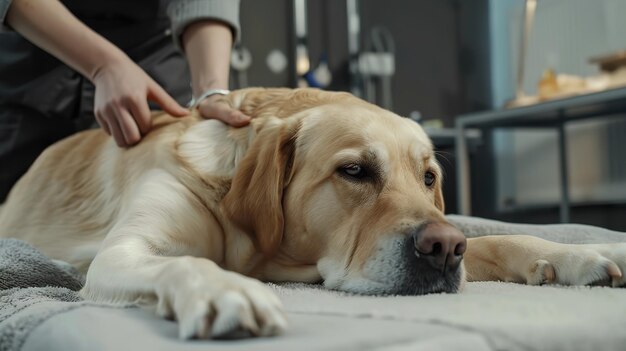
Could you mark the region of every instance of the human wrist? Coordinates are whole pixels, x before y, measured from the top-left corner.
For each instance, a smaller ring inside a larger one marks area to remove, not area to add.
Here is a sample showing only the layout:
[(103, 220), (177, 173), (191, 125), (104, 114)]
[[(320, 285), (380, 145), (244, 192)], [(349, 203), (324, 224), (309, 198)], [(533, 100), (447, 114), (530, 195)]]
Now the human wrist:
[(226, 89), (209, 89), (197, 95), (194, 95), (191, 100), (186, 107), (192, 108), (192, 109), (197, 107), (203, 102), (215, 99), (216, 97), (228, 95), (230, 91)]
[(213, 21), (199, 21), (187, 27), (183, 34), (183, 39), (185, 50), (185, 55), (188, 61), (191, 75), (193, 80), (192, 88), (194, 96), (198, 96), (208, 89), (228, 89), (229, 75), (229, 66), (231, 55), (232, 37), (232, 33), (229, 28), (222, 23)]
[[(205, 74), (200, 76), (192, 81), (192, 96), (197, 97), (209, 90), (214, 89), (218, 89), (229, 90), (228, 77), (220, 78), (213, 78), (217, 74)], [(208, 78), (202, 78), (206, 76)]]
[(95, 84), (99, 77), (114, 70), (116, 67), (120, 67), (128, 64), (132, 64), (132, 61), (122, 52), (116, 48), (112, 50), (104, 50), (103, 54), (97, 59), (92, 62), (90, 66), (86, 71), (88, 72), (87, 77), (91, 82)]

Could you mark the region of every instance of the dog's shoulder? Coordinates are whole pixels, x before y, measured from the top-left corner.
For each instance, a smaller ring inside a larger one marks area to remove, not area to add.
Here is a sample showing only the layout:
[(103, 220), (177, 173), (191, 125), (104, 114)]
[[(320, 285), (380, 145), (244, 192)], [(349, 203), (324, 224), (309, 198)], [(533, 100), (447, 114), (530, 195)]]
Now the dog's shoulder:
[(282, 120), (290, 118), (298, 113), (308, 109), (326, 104), (344, 101), (361, 102), (347, 93), (327, 92), (315, 89), (255, 88), (248, 88), (232, 92), (223, 100), (232, 107), (239, 110), (252, 118), (250, 125), (239, 128), (231, 127), (217, 120), (205, 120), (198, 118), (182, 133), (177, 142), (176, 152), (178, 157), (186, 162), (202, 174), (220, 176), (232, 176), (237, 166), (246, 153), (256, 135), (263, 129), (281, 124)]
[(205, 176), (232, 177), (236, 166), (243, 157), (253, 137), (254, 129), (249, 127), (237, 128), (231, 127), (220, 121), (208, 119), (209, 120), (195, 120), (189, 124), (176, 140), (174, 152), (178, 159), (199, 173)]

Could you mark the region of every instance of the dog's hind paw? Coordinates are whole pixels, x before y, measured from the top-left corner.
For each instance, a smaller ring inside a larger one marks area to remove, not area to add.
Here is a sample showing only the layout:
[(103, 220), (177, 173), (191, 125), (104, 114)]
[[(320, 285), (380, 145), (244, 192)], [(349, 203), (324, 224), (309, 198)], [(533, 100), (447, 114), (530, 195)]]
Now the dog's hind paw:
[(622, 244), (607, 244), (598, 250), (602, 255), (608, 259), (605, 268), (607, 276), (606, 285), (614, 287), (626, 287), (626, 278), (623, 273), (626, 273), (626, 245)]
[(527, 284), (532, 285), (541, 285), (553, 283), (556, 277), (555, 271), (553, 266), (547, 260), (539, 259), (534, 262), (531, 266), (527, 274), (526, 279)]
[(575, 250), (569, 250), (565, 253), (560, 254), (557, 258), (550, 260), (555, 269), (556, 277), (553, 283), (568, 285), (586, 285), (601, 286), (626, 287), (626, 278), (623, 276), (626, 271), (626, 244), (621, 243), (619, 244), (609, 244), (577, 245)]

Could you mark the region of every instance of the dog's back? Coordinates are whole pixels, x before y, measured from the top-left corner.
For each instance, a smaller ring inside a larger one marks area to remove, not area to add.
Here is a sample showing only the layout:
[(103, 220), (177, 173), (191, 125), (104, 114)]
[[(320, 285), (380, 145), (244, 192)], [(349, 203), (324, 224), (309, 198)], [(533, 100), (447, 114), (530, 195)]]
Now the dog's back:
[(193, 118), (189, 117), (189, 123), (175, 123), (173, 118), (157, 116), (154, 130), (136, 147), (124, 150), (117, 147), (107, 135), (99, 129), (81, 132), (56, 143), (44, 151), (11, 191), (0, 212), (0, 237), (15, 237), (29, 242), (52, 258), (63, 259), (78, 267), (86, 268), (98, 249), (103, 238), (114, 223), (111, 219), (124, 210), (121, 196), (132, 196), (132, 181), (141, 177), (142, 173), (171, 157), (169, 143), (173, 143), (182, 130), (193, 122)]

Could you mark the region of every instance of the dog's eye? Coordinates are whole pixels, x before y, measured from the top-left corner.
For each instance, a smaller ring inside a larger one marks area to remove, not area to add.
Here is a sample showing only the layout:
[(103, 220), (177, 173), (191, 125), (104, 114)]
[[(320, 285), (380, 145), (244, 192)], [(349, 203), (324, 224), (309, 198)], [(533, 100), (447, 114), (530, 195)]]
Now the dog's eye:
[(340, 172), (349, 177), (359, 179), (365, 178), (368, 175), (365, 168), (357, 164), (349, 164), (351, 165), (347, 165), (340, 168)]
[(431, 171), (427, 171), (424, 176), (424, 182), (427, 187), (432, 187), (435, 182), (436, 178), (435, 174)]

